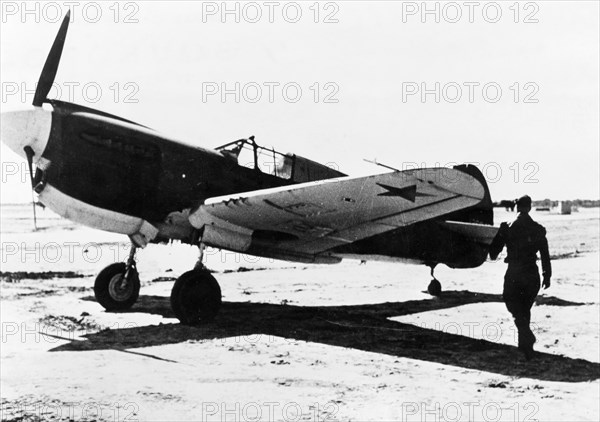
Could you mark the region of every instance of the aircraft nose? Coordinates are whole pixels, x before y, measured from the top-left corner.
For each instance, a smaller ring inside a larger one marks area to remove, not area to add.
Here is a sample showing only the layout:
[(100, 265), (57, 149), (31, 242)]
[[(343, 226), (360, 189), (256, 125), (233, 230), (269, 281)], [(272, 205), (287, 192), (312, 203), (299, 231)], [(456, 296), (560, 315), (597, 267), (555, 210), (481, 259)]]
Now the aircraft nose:
[(23, 158), (27, 158), (25, 153), (24, 148), (30, 146), (34, 153), (33, 161), (37, 162), (43, 153), (49, 140), (52, 123), (52, 112), (39, 107), (32, 107), (31, 109), (16, 111), (1, 112), (0, 117), (0, 140), (3, 142), (11, 149)]

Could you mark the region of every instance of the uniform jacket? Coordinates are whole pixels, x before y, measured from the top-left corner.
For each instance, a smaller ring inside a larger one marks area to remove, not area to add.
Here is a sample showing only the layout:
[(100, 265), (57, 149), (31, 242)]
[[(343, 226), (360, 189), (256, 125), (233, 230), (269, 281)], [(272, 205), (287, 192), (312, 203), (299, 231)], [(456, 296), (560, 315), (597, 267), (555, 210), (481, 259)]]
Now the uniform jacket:
[(537, 257), (537, 253), (539, 250), (542, 266), (542, 273), (544, 277), (551, 277), (551, 268), (546, 231), (544, 227), (533, 220), (528, 213), (521, 212), (512, 223), (502, 223), (498, 232), (489, 248), (489, 254), (492, 259), (496, 259), (506, 244), (507, 250), (507, 256), (505, 260), (509, 265), (530, 265), (535, 264)]

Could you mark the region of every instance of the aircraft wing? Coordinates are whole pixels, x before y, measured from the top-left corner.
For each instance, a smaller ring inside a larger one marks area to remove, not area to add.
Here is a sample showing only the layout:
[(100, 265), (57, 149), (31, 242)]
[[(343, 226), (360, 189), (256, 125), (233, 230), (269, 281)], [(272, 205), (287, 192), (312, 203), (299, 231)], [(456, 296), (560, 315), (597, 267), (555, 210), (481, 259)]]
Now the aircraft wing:
[[(350, 243), (391, 230), (434, 218), (462, 209), (476, 205), (484, 198), (485, 188), (477, 179), (459, 170), (447, 168), (430, 168), (381, 174), (367, 177), (346, 177), (210, 198), (197, 210), (190, 215), (190, 223), (197, 228), (206, 227), (224, 229), (226, 233), (270, 240), (278, 249), (310, 254), (318, 254), (336, 246)], [(242, 251), (249, 240), (238, 245), (223, 245), (213, 240), (213, 246)]]

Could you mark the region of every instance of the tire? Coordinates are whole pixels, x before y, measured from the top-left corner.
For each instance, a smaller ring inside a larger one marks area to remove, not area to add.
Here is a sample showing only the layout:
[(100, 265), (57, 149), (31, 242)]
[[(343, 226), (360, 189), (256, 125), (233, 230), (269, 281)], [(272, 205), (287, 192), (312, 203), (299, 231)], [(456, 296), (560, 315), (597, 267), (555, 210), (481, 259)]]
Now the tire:
[(139, 297), (140, 283), (138, 272), (135, 266), (130, 269), (127, 283), (124, 289), (120, 287), (121, 280), (126, 270), (126, 263), (114, 263), (103, 269), (98, 275), (95, 281), (94, 290), (96, 300), (108, 311), (121, 311), (126, 310), (132, 307)]
[(207, 270), (192, 270), (181, 275), (176, 281), (172, 289), (170, 301), (173, 312), (182, 324), (193, 325), (213, 320), (217, 315), (222, 303), (221, 290), (217, 281)]
[(441, 285), (441, 283), (436, 279), (432, 279), (427, 289), (428, 293), (433, 296), (440, 296), (442, 290)]

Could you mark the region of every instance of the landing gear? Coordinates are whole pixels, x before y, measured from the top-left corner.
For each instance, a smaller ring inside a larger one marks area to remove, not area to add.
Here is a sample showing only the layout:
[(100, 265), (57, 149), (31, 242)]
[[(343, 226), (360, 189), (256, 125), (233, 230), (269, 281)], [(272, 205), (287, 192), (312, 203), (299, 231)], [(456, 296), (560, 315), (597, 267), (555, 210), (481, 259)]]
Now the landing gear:
[(200, 243), (200, 257), (194, 269), (183, 274), (178, 278), (173, 287), (170, 300), (172, 309), (176, 316), (182, 324), (193, 325), (213, 320), (221, 307), (222, 299), (220, 287), (217, 281), (203, 265), (202, 260), (204, 246)]
[(94, 290), (96, 300), (108, 311), (121, 311), (129, 309), (138, 299), (140, 287), (140, 282), (135, 263), (135, 257), (136, 247), (132, 246), (127, 263), (115, 263), (108, 266), (99, 273), (95, 281)]
[(214, 277), (205, 269), (195, 269), (185, 273), (178, 278), (173, 287), (171, 294), (171, 306), (173, 311), (182, 324), (191, 325), (195, 325), (202, 322), (213, 320), (219, 311), (221, 304), (221, 291), (218, 283)]
[(433, 296), (438, 296), (440, 295), (442, 290), (441, 285), (441, 283), (435, 278), (434, 273), (435, 263), (434, 265), (430, 265), (432, 279), (427, 289), (428, 293)]

